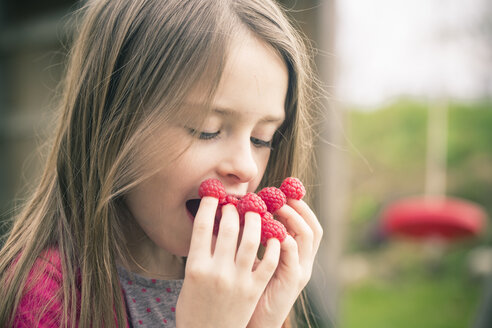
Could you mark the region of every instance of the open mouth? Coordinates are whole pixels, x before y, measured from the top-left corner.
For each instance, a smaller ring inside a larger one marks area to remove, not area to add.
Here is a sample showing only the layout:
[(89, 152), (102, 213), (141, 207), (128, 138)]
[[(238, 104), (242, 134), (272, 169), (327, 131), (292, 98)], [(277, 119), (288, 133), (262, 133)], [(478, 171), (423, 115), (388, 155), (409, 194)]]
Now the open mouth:
[[(189, 213), (192, 220), (195, 218), (199, 208), (201, 199), (191, 199), (187, 201), (186, 202), (186, 207)], [(217, 208), (215, 215), (214, 232), (216, 236), (218, 231), (220, 221), (222, 216), (221, 206), (220, 204)]]
[(199, 207), (200, 203), (200, 199), (191, 199), (187, 201), (186, 200), (186, 205), (187, 209), (193, 217), (195, 217)]
[[(190, 199), (186, 201), (186, 208), (193, 218), (195, 218), (200, 205), (200, 203), (201, 199)], [(227, 203), (237, 205), (240, 199), (241, 200), (244, 195), (234, 194), (227, 194)], [(220, 204), (216, 213), (216, 220), (220, 220), (221, 216), (221, 206)]]

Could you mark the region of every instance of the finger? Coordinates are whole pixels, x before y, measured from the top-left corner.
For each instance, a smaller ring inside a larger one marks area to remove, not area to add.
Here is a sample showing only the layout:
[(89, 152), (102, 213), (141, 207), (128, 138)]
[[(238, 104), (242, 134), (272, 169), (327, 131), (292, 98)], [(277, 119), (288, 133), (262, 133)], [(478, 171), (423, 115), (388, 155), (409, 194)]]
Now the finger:
[(239, 216), (237, 211), (234, 205), (229, 204), (222, 207), (222, 215), (221, 219), (214, 252), (213, 256), (218, 261), (228, 261), (233, 264), (235, 256), (237, 244), (239, 229)]
[(241, 240), (236, 257), (236, 263), (238, 268), (248, 270), (248, 272), (251, 272), (256, 258), (259, 246), (261, 235), (261, 218), (258, 213), (250, 212), (245, 213), (245, 221)]
[(211, 197), (203, 197), (202, 199), (194, 221), (189, 253), (188, 258), (190, 260), (196, 255), (197, 257), (204, 256), (211, 256), (211, 248), (212, 234), (215, 217), (215, 213), (217, 209), (218, 199)]
[(323, 229), (319, 221), (314, 213), (310, 207), (302, 200), (288, 199), (287, 204), (290, 206), (303, 217), (305, 221), (310, 227), (313, 232), (313, 251), (317, 253), (322, 237), (323, 233)]
[(281, 244), (280, 253), (280, 264), (289, 267), (294, 267), (299, 265), (299, 255), (298, 244), (292, 236), (288, 235), (285, 239)]
[(282, 222), (287, 229), (293, 236), (298, 246), (299, 252), (299, 256), (302, 260), (306, 260), (311, 261), (314, 256), (313, 253), (313, 242), (314, 234), (310, 227), (303, 218), (298, 212), (288, 205), (285, 205), (275, 212), (279, 221)]
[(267, 242), (264, 255), (260, 262), (257, 264), (256, 269), (253, 273), (254, 277), (262, 282), (266, 285), (273, 275), (279, 263), (280, 253), (280, 242), (275, 238), (270, 238)]
[(257, 256), (254, 261), (254, 262), (253, 266), (252, 271), (255, 271), (256, 270), (258, 266), (261, 262)]

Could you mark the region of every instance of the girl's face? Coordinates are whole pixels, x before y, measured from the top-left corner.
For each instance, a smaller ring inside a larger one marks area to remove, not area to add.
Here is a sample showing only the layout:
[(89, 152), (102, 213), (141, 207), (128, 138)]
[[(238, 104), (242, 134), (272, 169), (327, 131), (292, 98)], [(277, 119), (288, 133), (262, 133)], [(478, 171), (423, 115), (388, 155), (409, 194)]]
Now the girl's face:
[[(198, 201), (198, 189), (202, 181), (208, 178), (220, 179), (228, 193), (242, 195), (256, 190), (264, 174), (271, 151), (270, 143), (276, 130), (280, 127), (285, 117), (284, 106), (288, 84), (288, 73), (284, 62), (268, 45), (250, 35), (233, 43), (227, 64), (213, 102), (213, 113), (206, 118), (200, 129), (200, 122), (193, 123), (192, 119), (183, 124), (177, 122), (169, 123), (163, 130), (166, 140), (160, 140), (157, 134), (155, 142), (174, 146), (165, 146), (153, 159), (151, 165), (161, 163), (162, 170), (142, 183), (128, 194), (126, 198), (127, 206), (141, 229), (148, 237), (143, 241), (129, 240), (130, 247), (147, 247), (180, 256), (187, 256), (191, 238), (194, 208)], [(187, 105), (198, 112), (202, 109), (198, 93), (187, 98)], [(182, 155), (170, 163), (169, 159), (176, 158), (177, 154), (183, 151)]]

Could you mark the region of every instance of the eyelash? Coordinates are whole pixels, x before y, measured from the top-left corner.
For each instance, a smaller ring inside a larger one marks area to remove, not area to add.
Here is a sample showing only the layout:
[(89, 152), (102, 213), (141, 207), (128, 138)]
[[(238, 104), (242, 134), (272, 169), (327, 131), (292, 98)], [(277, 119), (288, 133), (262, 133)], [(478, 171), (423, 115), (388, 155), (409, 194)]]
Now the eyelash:
[(265, 147), (271, 149), (273, 149), (272, 145), (272, 141), (266, 141), (259, 139), (251, 137), (250, 139), (254, 146), (259, 148), (261, 147)]
[[(200, 132), (194, 129), (190, 128), (188, 128), (189, 133), (197, 137), (198, 139), (203, 140), (209, 140), (217, 138), (220, 134), (220, 129), (219, 131), (210, 133), (211, 132)], [(272, 141), (267, 141), (252, 137), (250, 139), (254, 146), (258, 148), (267, 147), (265, 148), (273, 149), (272, 145)]]

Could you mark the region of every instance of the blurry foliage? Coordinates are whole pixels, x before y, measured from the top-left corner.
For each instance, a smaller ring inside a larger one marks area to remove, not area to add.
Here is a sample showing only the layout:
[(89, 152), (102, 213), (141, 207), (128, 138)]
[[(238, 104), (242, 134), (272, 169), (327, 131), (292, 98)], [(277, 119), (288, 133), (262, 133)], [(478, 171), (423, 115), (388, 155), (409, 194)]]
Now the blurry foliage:
[(451, 108), (449, 120), (448, 161), (448, 190), (449, 194), (474, 201), (484, 206), (489, 216), (489, 223), (492, 216), (492, 108), (492, 102), (490, 102), (468, 107), (463, 105), (456, 105)]
[[(490, 232), (481, 238), (451, 245), (441, 255), (438, 267), (429, 267), (426, 257), (425, 246), (414, 243), (395, 241), (389, 242), (380, 231), (379, 220), (381, 209), (392, 201), (409, 196), (423, 194), (425, 185), (425, 174), (427, 126), (427, 104), (415, 100), (403, 99), (374, 111), (353, 110), (349, 112), (349, 124), (348, 137), (354, 149), (351, 166), (351, 205), (349, 212), (348, 255), (357, 254), (364, 259), (369, 268), (369, 275), (357, 282), (345, 286), (342, 300), (341, 327), (346, 328), (380, 328), (405, 327), (459, 328), (469, 326), (476, 314), (482, 284), (467, 273), (467, 254), (475, 246), (491, 242)], [(477, 203), (485, 208), (489, 217), (489, 231), (492, 211), (492, 101), (470, 104), (450, 103), (448, 115), (447, 178), (447, 195), (461, 197)]]
[[(391, 276), (378, 279), (372, 279), (361, 284), (349, 286), (346, 290), (341, 307), (341, 328), (395, 328), (413, 328), (417, 327), (428, 328), (460, 328), (469, 327), (473, 321), (479, 301), (479, 293), (482, 286), (477, 282), (466, 278), (466, 268), (462, 263), (466, 253), (462, 250), (450, 250), (444, 258), (437, 272), (430, 271), (423, 261), (412, 261), (413, 266), (403, 265)], [(407, 259), (401, 252), (399, 257)]]
[[(425, 173), (427, 126), (427, 103), (405, 99), (393, 103), (375, 111), (352, 110), (349, 114), (349, 138), (355, 150), (352, 160), (351, 199), (352, 204), (349, 210), (350, 226), (349, 231), (354, 233), (353, 240), (366, 240), (368, 231), (377, 229), (377, 220), (381, 208), (390, 202), (403, 197), (423, 194), (425, 185)], [(492, 102), (485, 102), (470, 104), (450, 103), (448, 115), (447, 180), (447, 194), (473, 201), (485, 207), (490, 218), (492, 210)], [(357, 243), (349, 246), (357, 248)]]

